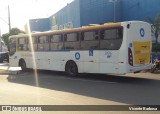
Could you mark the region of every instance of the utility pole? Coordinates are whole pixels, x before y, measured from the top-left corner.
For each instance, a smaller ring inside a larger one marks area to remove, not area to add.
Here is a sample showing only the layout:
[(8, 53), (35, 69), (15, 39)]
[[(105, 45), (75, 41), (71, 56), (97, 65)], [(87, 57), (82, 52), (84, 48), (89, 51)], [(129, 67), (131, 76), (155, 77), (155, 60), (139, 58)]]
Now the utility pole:
[(9, 28), (9, 33), (11, 29), (11, 27), (10, 14), (10, 9), (8, 4), (8, 22), (1, 17), (0, 18), (3, 22), (7, 24)]
[(10, 34), (11, 27), (10, 14), (10, 9), (8, 4), (8, 22), (9, 28), (9, 32)]

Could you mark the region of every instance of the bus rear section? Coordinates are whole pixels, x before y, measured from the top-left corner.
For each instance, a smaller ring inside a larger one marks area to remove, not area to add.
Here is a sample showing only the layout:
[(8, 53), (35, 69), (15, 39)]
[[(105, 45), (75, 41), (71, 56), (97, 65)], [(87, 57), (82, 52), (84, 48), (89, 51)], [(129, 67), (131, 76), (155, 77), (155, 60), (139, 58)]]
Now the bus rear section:
[(148, 23), (139, 21), (133, 22), (135, 21), (126, 23), (126, 38), (128, 49), (128, 56), (127, 54), (128, 59), (128, 63), (127, 68), (128, 72), (138, 72), (143, 70), (150, 69), (151, 67), (151, 49), (152, 45), (151, 38), (151, 25)]

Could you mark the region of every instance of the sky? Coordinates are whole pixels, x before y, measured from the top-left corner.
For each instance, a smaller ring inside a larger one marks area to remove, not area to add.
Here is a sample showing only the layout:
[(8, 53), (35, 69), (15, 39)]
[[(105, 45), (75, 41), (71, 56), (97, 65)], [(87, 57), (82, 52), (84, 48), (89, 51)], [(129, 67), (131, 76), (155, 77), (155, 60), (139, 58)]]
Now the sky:
[(10, 9), (11, 29), (16, 27), (22, 30), (24, 30), (24, 26), (27, 22), (29, 19), (44, 18), (51, 16), (53, 14), (54, 14), (67, 5), (67, 4), (72, 2), (74, 0), (0, 0), (0, 26), (1, 34), (8, 33), (8, 28), (9, 30), (8, 23), (8, 5)]

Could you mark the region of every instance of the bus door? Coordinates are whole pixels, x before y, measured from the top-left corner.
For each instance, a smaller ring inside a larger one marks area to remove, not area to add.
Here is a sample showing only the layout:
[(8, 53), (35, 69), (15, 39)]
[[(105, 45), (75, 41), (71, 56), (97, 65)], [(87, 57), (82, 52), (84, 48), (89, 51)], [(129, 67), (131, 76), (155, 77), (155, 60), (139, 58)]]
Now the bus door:
[(144, 22), (132, 22), (128, 23), (126, 27), (127, 31), (127, 35), (126, 40), (127, 38), (128, 52), (128, 62), (130, 66), (137, 67), (148, 65), (150, 64), (150, 60), (151, 46), (151, 29), (149, 24)]

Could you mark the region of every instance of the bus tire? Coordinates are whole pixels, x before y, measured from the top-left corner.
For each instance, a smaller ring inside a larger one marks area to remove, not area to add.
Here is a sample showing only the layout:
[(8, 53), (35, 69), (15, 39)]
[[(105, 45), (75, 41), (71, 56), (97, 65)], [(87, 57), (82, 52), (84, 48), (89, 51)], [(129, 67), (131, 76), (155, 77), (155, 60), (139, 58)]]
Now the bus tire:
[(22, 58), (19, 63), (19, 65), (24, 73), (26, 70), (26, 63)]
[(68, 61), (66, 64), (65, 70), (68, 75), (74, 77), (76, 77), (78, 74), (78, 68), (75, 62), (73, 61)]

